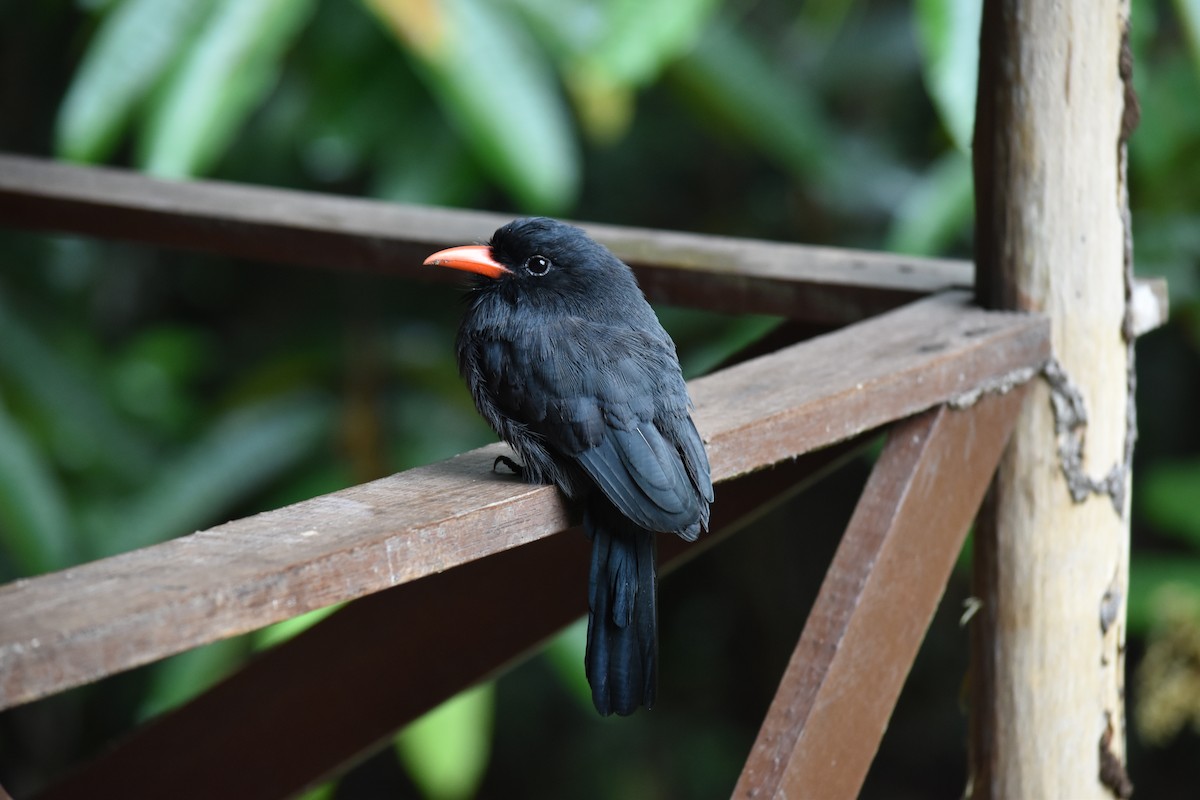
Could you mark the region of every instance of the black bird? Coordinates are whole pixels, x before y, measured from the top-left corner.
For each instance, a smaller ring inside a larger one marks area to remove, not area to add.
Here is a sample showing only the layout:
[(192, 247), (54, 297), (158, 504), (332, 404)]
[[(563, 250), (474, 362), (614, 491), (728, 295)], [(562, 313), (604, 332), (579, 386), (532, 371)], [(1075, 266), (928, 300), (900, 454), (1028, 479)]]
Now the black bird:
[(477, 273), (456, 341), (458, 365), (481, 415), (514, 450), (522, 464), (502, 456), (498, 460), (531, 483), (552, 483), (583, 505), (585, 530), (593, 542), (589, 582), (589, 619), (585, 667), (597, 711), (629, 715), (640, 705), (652, 707), (657, 688), (656, 532), (674, 533), (691, 542), (707, 527), (713, 491), (705, 448), (690, 416), (690, 403), (673, 342), (643, 295), (630, 268), (576, 227), (544, 217), (514, 220), (495, 231), (489, 244), (451, 248), (431, 255), (424, 263)]

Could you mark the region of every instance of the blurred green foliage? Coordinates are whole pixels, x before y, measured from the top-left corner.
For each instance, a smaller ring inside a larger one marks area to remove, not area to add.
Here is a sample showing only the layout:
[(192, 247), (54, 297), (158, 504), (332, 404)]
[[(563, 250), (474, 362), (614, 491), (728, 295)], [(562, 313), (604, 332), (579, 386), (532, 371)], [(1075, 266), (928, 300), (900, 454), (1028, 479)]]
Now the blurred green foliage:
[[(173, 178), (201, 176), (382, 198), (930, 254), (969, 255), (972, 216), (969, 160), (980, 2), (813, 0), (797, 8), (781, 0), (362, 0), (48, 0), (32, 4), (0, 0), (0, 148), (138, 169)], [(446, 291), (368, 276), (298, 270), (70, 237), (1, 231), (0, 252), (0, 580), (35, 575), (148, 544), (436, 459), (491, 440), (454, 372), (451, 341), (458, 307)], [(423, 722), (316, 797), (370, 797), (380, 784), (406, 796), (707, 797), (727, 795), (855, 491), (854, 474), (799, 511), (791, 505), (665, 584), (663, 708), (620, 723), (593, 719), (579, 665), (579, 628), (570, 629), (540, 658)], [(1173, 322), (1139, 346), (1142, 437), (1135, 474), (1130, 663), (1199, 620), (1180, 611), (1200, 607), (1200, 358), (1200, 2), (1134, 0), (1133, 44), (1143, 120), (1129, 147), (1138, 271), (1170, 278)], [(248, 657), (318, 619), (321, 613), (217, 644), (0, 716), (0, 784), (25, 794), (139, 721), (188, 700)], [(952, 607), (944, 625), (936, 621), (863, 795), (894, 798), (956, 793), (962, 782), (962, 717), (943, 691), (964, 647)], [(773, 324), (662, 308), (690, 375), (706, 370)], [(1131, 742), (1134, 779), (1154, 797), (1182, 796), (1169, 750), (1148, 750)], [(795, 565), (779, 586), (761, 579), (761, 563)], [(1134, 707), (1155, 681), (1132, 682)], [(966, 591), (960, 575), (947, 595)]]

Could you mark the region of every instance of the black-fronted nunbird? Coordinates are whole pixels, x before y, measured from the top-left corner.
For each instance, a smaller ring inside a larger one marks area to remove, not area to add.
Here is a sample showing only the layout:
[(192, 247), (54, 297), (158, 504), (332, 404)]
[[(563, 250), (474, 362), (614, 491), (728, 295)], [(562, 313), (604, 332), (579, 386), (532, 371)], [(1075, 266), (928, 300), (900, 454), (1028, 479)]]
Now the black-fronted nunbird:
[(586, 669), (596, 708), (602, 714), (627, 714), (654, 703), (657, 679), (656, 532), (675, 533), (690, 542), (707, 528), (713, 492), (706, 452), (690, 416), (690, 403), (674, 345), (644, 297), (630, 268), (579, 228), (547, 218), (518, 219), (496, 230), (489, 244), (457, 247), (435, 253), (424, 263), (468, 271), (477, 274), (456, 342), (458, 364), (481, 415), (514, 450), (520, 463), (504, 457), (498, 459), (531, 483), (554, 483), (569, 497), (582, 502), (585, 531), (592, 539)]

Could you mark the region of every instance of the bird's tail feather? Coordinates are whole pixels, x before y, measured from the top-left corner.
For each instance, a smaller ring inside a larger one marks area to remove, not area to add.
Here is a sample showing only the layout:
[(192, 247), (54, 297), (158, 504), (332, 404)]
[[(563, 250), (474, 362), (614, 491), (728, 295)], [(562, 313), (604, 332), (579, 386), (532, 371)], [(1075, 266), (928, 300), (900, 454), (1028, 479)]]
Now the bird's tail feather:
[(589, 583), (589, 614), (586, 658), (586, 674), (592, 689), (593, 701), (600, 714), (632, 714), (640, 706), (653, 707), (657, 685), (657, 641), (656, 546), (654, 534), (631, 523), (613, 511), (600, 505), (604, 501), (593, 501), (585, 511), (584, 526), (593, 543)]

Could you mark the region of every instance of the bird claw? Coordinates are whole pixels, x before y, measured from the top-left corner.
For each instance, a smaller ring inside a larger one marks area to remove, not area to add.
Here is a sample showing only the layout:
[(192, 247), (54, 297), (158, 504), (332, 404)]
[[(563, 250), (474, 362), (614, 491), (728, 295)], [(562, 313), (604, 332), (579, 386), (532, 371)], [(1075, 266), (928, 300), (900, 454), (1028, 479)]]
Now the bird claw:
[(497, 471), (500, 464), (502, 464), (510, 470), (515, 475), (521, 478), (524, 478), (525, 468), (508, 456), (501, 455), (497, 456), (493, 464), (493, 472)]

